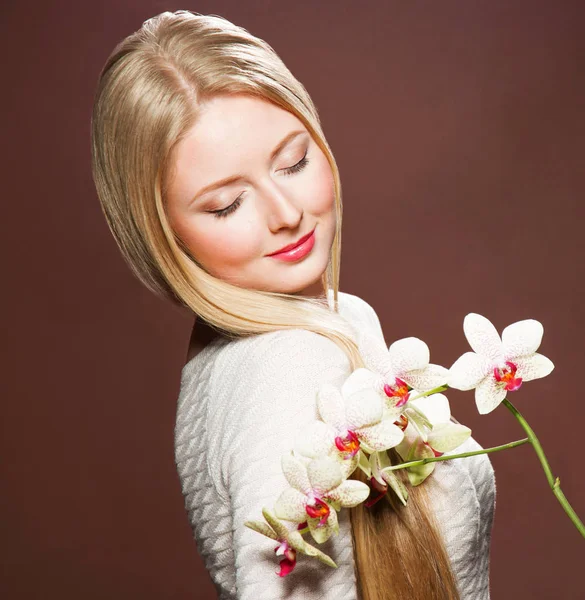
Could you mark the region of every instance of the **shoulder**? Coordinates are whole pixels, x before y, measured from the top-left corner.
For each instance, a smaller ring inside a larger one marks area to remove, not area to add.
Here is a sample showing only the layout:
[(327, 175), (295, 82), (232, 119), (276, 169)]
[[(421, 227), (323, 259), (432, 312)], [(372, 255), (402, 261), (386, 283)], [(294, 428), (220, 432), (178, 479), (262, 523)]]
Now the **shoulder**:
[[(234, 395), (238, 404), (241, 396), (248, 396), (256, 390), (260, 392), (269, 389), (283, 391), (288, 387), (306, 389), (318, 380), (334, 378), (350, 371), (350, 359), (340, 346), (325, 336), (306, 329), (291, 328), (226, 341), (216, 344), (210, 352), (202, 351), (200, 363), (211, 363), (215, 377), (210, 378), (212, 383), (220, 388), (212, 391), (215, 401), (221, 403), (222, 397), (234, 407)], [(371, 305), (357, 295), (339, 291), (339, 313), (356, 328), (364, 327), (383, 337), (382, 331), (378, 317)], [(222, 391), (230, 392), (226, 396)]]
[(229, 402), (231, 418), (236, 418), (244, 411), (249, 412), (250, 403), (257, 405), (268, 402), (274, 402), (277, 397), (301, 396), (309, 392), (324, 379), (340, 379), (350, 371), (349, 357), (336, 343), (322, 335), (303, 329), (289, 329), (271, 332), (233, 341), (217, 355), (214, 366), (220, 386), (214, 395), (218, 405)]
[(343, 354), (342, 350), (332, 341), (324, 336), (309, 330), (297, 328), (279, 330), (241, 338), (231, 341), (220, 350), (215, 359), (228, 363), (237, 369), (240, 375), (248, 375), (269, 370), (307, 364), (306, 355), (321, 353), (328, 355), (337, 354), (336, 350)]
[[(233, 340), (223, 347), (214, 359), (217, 369), (235, 385), (244, 386), (248, 389), (260, 386), (268, 382), (277, 387), (292, 385), (298, 386), (318, 379), (329, 378), (331, 369), (349, 373), (350, 361), (343, 349), (327, 337), (309, 330), (292, 328), (280, 330)], [(382, 329), (377, 314), (371, 305), (357, 295), (339, 291), (339, 313), (356, 328), (364, 327), (383, 337)]]
[[(324, 336), (305, 329), (291, 328), (233, 339), (225, 338), (217, 338), (205, 347), (200, 354), (186, 364), (182, 374), (185, 378), (205, 367), (217, 364), (225, 374), (225, 367), (249, 374), (260, 368), (264, 370), (268, 367), (276, 368), (284, 363), (289, 366), (295, 362), (295, 356), (302, 365), (305, 351), (313, 351), (328, 356), (337, 354), (337, 356), (344, 355), (343, 351), (332, 341)], [(354, 326), (366, 325), (381, 330), (379, 319), (373, 307), (359, 296), (340, 291), (338, 295), (339, 303), (339, 313)]]
[(382, 327), (377, 313), (371, 304), (359, 296), (345, 292), (339, 292), (339, 308), (341, 313), (349, 320), (357, 325), (361, 324), (374, 332), (384, 338)]

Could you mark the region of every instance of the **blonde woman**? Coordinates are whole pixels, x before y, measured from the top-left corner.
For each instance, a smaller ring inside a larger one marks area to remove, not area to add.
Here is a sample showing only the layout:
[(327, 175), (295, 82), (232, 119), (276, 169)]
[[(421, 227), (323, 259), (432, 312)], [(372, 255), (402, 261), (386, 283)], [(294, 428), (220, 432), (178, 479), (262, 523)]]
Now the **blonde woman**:
[[(356, 343), (357, 330), (366, 330), (384, 339), (377, 314), (364, 299), (339, 291), (342, 211), (339, 173), (309, 95), (267, 43), (221, 17), (179, 11), (155, 16), (115, 48), (101, 73), (92, 117), (92, 150), (94, 179), (107, 221), (123, 254), (136, 276), (152, 291), (193, 312), (196, 318), (178, 401), (175, 453), (187, 510), (195, 538), (220, 599), (388, 600), (445, 599), (486, 600), (489, 596), (489, 548), (494, 505), (493, 471), (486, 455), (458, 461), (439, 463), (432, 477), (411, 491), (406, 508), (392, 495), (368, 509), (362, 504), (339, 512), (340, 531), (320, 547), (339, 565), (333, 568), (303, 556), (288, 577), (278, 577), (273, 542), (243, 525), (271, 505), (287, 485), (280, 460), (316, 416), (315, 393), (324, 382), (338, 385), (363, 362)], [(367, 481), (359, 468), (350, 477)], [(471, 438), (465, 448), (479, 447)]]

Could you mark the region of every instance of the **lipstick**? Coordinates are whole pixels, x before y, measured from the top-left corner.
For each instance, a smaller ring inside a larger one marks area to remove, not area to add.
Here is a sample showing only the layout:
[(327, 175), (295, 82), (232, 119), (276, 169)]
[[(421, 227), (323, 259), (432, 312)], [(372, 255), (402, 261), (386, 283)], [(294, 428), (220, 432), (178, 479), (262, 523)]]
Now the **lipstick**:
[(304, 236), (294, 243), (284, 247), (280, 250), (269, 255), (274, 258), (288, 262), (293, 262), (299, 260), (308, 254), (313, 248), (315, 241), (314, 228), (310, 233)]

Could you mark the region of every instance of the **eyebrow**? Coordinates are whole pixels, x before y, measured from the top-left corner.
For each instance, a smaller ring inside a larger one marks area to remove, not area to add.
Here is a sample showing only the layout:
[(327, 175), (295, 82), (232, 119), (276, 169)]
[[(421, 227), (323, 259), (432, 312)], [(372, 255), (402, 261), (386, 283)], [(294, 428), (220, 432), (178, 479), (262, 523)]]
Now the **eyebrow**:
[[(201, 196), (211, 191), (228, 185), (232, 183), (236, 182), (245, 178), (245, 176), (241, 174), (234, 174), (234, 175), (227, 177), (205, 186), (196, 193), (191, 199), (190, 204), (196, 200)], [(277, 145), (272, 151), (270, 155), (271, 162), (282, 150), (287, 144), (299, 135), (307, 133), (307, 130), (295, 130), (286, 135)]]

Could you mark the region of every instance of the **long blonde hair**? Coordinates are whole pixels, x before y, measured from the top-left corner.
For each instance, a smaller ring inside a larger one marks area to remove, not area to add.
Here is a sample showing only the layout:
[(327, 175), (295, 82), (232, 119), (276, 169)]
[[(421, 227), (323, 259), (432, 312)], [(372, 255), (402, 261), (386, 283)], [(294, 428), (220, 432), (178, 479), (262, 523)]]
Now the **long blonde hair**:
[[(110, 55), (100, 74), (92, 115), (92, 169), (97, 192), (106, 220), (124, 257), (135, 275), (153, 292), (195, 313), (213, 328), (230, 337), (248, 336), (288, 328), (303, 328), (327, 337), (347, 352), (352, 370), (364, 365), (347, 323), (338, 313), (342, 209), (340, 180), (336, 162), (326, 141), (316, 109), (303, 85), (293, 76), (269, 44), (221, 17), (182, 10), (163, 13), (145, 21), (140, 29), (120, 42)], [(303, 123), (329, 161), (333, 173), (337, 224), (328, 265), (322, 279), (324, 291), (333, 291), (333, 311), (325, 297), (314, 298), (243, 288), (218, 279), (204, 270), (170, 226), (165, 207), (165, 189), (171, 175), (175, 148), (196, 121), (199, 104), (215, 95), (243, 93), (267, 100), (295, 115)], [(403, 509), (392, 495), (368, 510), (363, 505), (350, 509), (358, 589), (363, 600), (457, 600), (459, 596), (447, 554), (422, 486), (412, 490), (407, 507)], [(352, 477), (367, 481), (359, 468)]]

